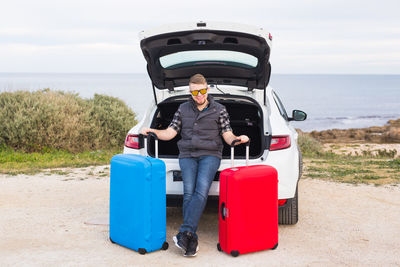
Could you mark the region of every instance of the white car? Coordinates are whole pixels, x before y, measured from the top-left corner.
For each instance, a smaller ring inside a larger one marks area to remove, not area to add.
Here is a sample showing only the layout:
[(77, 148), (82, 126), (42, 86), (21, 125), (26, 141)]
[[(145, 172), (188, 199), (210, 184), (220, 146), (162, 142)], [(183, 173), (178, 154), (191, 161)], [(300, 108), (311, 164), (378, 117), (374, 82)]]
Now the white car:
[[(231, 126), (235, 135), (247, 135), (251, 138), (249, 165), (263, 164), (274, 166), (278, 170), (279, 224), (295, 224), (298, 220), (298, 201), (297, 184), (302, 172), (302, 158), (297, 142), (298, 135), (290, 124), (291, 120), (301, 121), (306, 119), (306, 113), (295, 109), (289, 118), (283, 105), (275, 91), (268, 86), (271, 70), (269, 59), (272, 41), (272, 37), (269, 32), (259, 28), (235, 24), (198, 22), (200, 23), (172, 25), (140, 33), (142, 51), (147, 63), (147, 70), (153, 85), (154, 101), (148, 109), (143, 119), (129, 131), (125, 142), (124, 153), (128, 153), (155, 156), (154, 142), (150, 136), (146, 150), (139, 132), (142, 127), (161, 129), (167, 128), (180, 104), (189, 99), (188, 85), (189, 79), (193, 74), (199, 73), (205, 76), (211, 88), (209, 93), (218, 102), (225, 106), (230, 116)], [(181, 202), (183, 197), (183, 187), (178, 158), (177, 142), (180, 138), (179, 134), (171, 141), (159, 141), (158, 147), (159, 157), (166, 163), (166, 182), (167, 204), (171, 205)], [(235, 166), (245, 166), (245, 145), (235, 147)], [(230, 147), (224, 143), (223, 157), (219, 170), (231, 167), (230, 154)], [(219, 173), (218, 172), (209, 191), (209, 197), (219, 197)]]

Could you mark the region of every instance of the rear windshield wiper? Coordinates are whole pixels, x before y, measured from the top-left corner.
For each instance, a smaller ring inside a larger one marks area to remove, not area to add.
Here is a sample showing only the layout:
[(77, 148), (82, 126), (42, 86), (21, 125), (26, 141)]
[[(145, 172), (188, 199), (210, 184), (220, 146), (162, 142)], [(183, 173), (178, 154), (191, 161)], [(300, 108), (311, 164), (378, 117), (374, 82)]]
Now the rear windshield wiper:
[(222, 90), (218, 88), (217, 84), (210, 84), (210, 87), (213, 88), (214, 87), (221, 92), (221, 93), (226, 94), (226, 93), (222, 91)]

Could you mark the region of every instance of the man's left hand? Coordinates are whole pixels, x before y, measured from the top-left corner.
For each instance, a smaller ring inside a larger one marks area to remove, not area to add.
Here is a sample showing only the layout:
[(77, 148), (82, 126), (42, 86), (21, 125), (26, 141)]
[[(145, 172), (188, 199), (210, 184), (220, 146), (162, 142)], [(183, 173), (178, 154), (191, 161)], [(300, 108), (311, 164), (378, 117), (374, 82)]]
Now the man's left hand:
[(248, 136), (244, 135), (241, 135), (235, 138), (238, 140), (240, 140), (240, 144), (245, 143), (247, 143), (249, 140)]

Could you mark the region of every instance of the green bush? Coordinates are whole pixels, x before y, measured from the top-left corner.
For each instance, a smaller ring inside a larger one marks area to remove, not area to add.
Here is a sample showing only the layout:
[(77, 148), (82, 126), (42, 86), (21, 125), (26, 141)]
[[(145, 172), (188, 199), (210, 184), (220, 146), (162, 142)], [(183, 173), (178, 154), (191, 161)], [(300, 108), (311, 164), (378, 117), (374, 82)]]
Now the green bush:
[(0, 146), (8, 146), (18, 150), (29, 152), (40, 152), (58, 149), (74, 152), (122, 147), (127, 132), (136, 122), (134, 113), (126, 104), (117, 98), (96, 94), (93, 99), (83, 99), (76, 94), (46, 89), (40, 91), (30, 92), (26, 91), (6, 92), (0, 93)]
[(298, 136), (298, 142), (300, 149), (304, 155), (314, 155), (323, 153), (323, 147), (321, 143), (316, 139), (307, 134), (300, 132)]

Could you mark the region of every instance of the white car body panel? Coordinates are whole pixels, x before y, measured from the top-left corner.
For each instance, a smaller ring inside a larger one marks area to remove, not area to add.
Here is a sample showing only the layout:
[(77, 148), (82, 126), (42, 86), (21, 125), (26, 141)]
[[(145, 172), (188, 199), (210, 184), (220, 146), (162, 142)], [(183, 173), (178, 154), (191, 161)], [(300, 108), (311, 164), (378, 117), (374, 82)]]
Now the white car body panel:
[(236, 23), (226, 22), (219, 22), (207, 21), (205, 26), (199, 27), (197, 22), (195, 23), (191, 22), (187, 23), (182, 23), (170, 24), (142, 31), (139, 34), (139, 39), (141, 40), (149, 37), (166, 33), (175, 32), (197, 30), (220, 30), (238, 32), (242, 32), (251, 34), (262, 37), (266, 39), (269, 46), (272, 47), (272, 40), (268, 37), (270, 36), (270, 32), (261, 28), (256, 27), (249, 25)]
[[(298, 135), (294, 128), (290, 125), (289, 121), (282, 116), (273, 96), (273, 90), (269, 85), (265, 90), (266, 98), (266, 103), (264, 103), (264, 92), (263, 88), (258, 87), (258, 89), (250, 90), (244, 87), (220, 85), (217, 87), (211, 87), (210, 94), (224, 94), (235, 96), (245, 96), (254, 99), (258, 103), (262, 111), (264, 136), (290, 136), (291, 146), (285, 149), (272, 151), (266, 150), (258, 159), (249, 159), (249, 165), (263, 164), (272, 166), (276, 168), (278, 172), (278, 199), (289, 199), (295, 196), (299, 174), (299, 149), (297, 143), (297, 139)], [(264, 38), (270, 49), (272, 46), (272, 37), (270, 33), (262, 28), (241, 24), (218, 22), (201, 23), (180, 23), (171, 25), (167, 25), (140, 32), (138, 37), (142, 40), (154, 36), (170, 33), (201, 30), (216, 30), (238, 32), (250, 34)], [(167, 195), (183, 195), (183, 185), (181, 181), (173, 182), (173, 171), (180, 171), (179, 162), (178, 158), (160, 158), (166, 163), (166, 189)], [(152, 121), (157, 108), (154, 99), (140, 122), (127, 133), (137, 135), (142, 127), (150, 127)], [(159, 103), (171, 97), (182, 95), (188, 95), (188, 86), (175, 87), (173, 90), (154, 90), (155, 98)], [(147, 154), (144, 148), (140, 149), (132, 149), (124, 146), (124, 153), (138, 154), (146, 156)], [(219, 181), (214, 181), (210, 187), (209, 195), (215, 196), (219, 196)], [(232, 167), (230, 159), (223, 159), (219, 168), (219, 171)], [(244, 166), (246, 163), (244, 159), (234, 161), (235, 166)]]
[[(257, 100), (263, 110), (264, 116), (264, 131), (269, 133), (272, 129), (272, 136), (283, 135), (290, 135), (291, 139), (291, 146), (286, 149), (274, 151), (265, 150), (261, 158), (249, 160), (249, 165), (263, 164), (272, 166), (277, 169), (279, 182), (278, 187), (278, 195), (279, 199), (288, 199), (294, 197), (296, 190), (299, 173), (299, 154), (297, 144), (297, 134), (293, 127), (281, 116), (272, 96), (272, 88), (267, 87), (267, 105), (263, 105), (263, 92), (259, 90), (255, 90), (252, 92), (247, 91), (247, 89), (229, 89), (229, 93), (236, 96), (238, 95), (249, 96)], [(173, 182), (173, 171), (180, 171), (179, 159), (161, 158), (166, 164), (166, 189), (167, 195), (183, 195), (183, 185), (181, 181)], [(146, 113), (143, 119), (134, 127), (129, 132), (129, 134), (138, 134), (141, 128), (149, 126), (156, 110), (156, 107), (153, 102), (152, 106)], [(166, 99), (172, 96), (187, 94), (188, 88), (181, 88), (175, 92), (169, 92), (165, 90), (162, 99)], [(210, 187), (209, 195), (215, 196), (219, 196), (219, 181), (214, 181)], [(139, 150), (124, 147), (124, 153), (147, 155), (144, 148)], [(219, 171), (232, 167), (230, 159), (223, 159), (219, 168)], [(235, 166), (243, 166), (246, 164), (245, 160), (235, 160)], [(221, 93), (213, 87), (209, 93)], [(220, 86), (219, 88), (224, 91), (227, 87)]]

